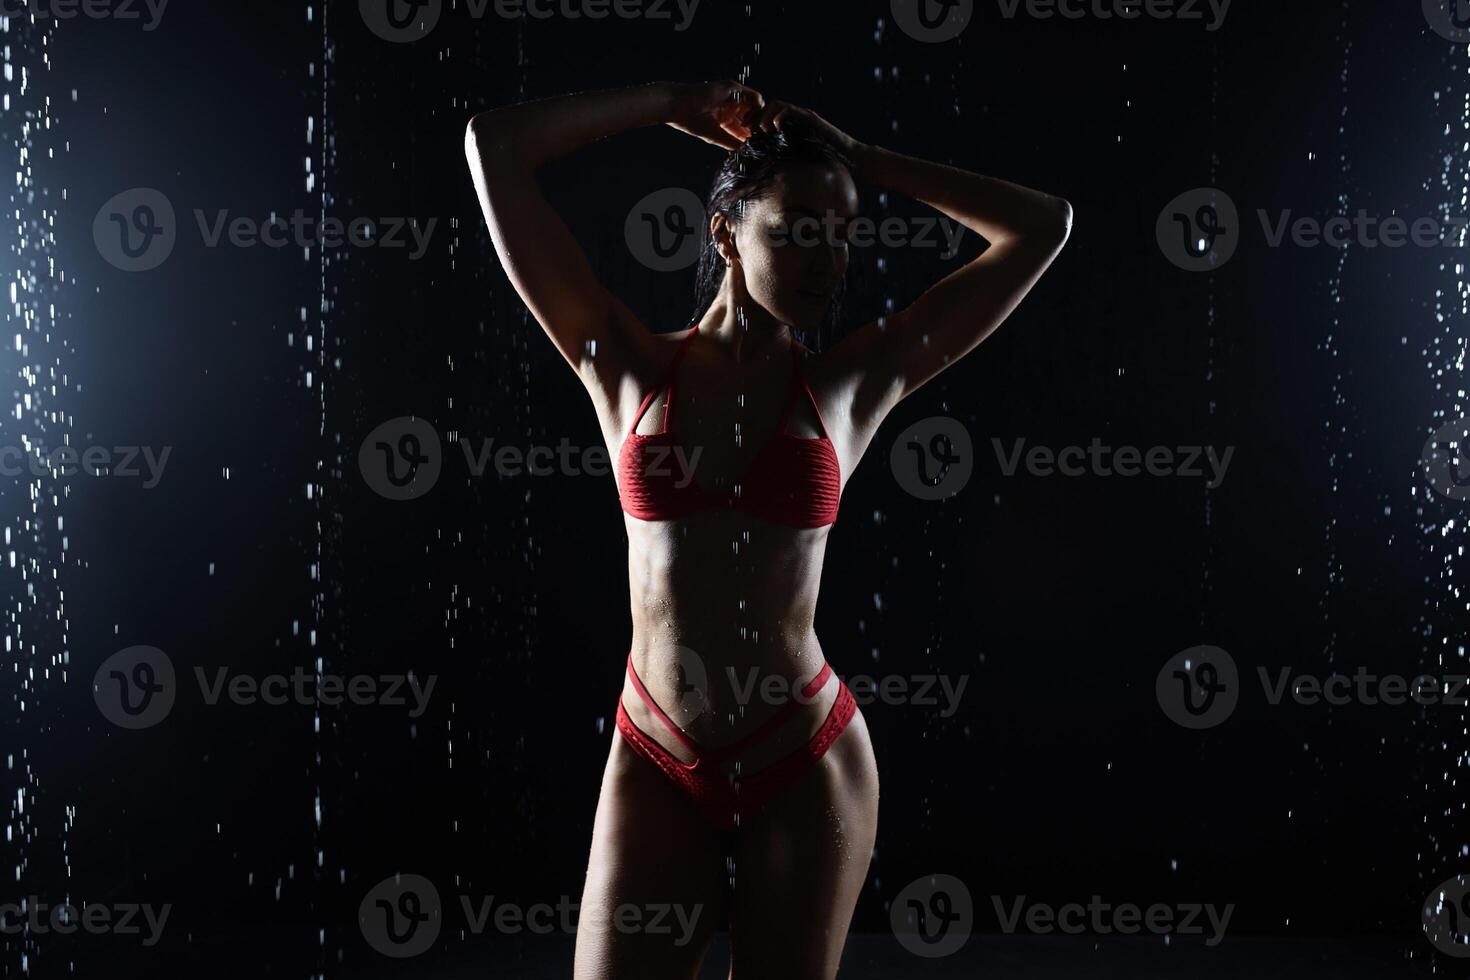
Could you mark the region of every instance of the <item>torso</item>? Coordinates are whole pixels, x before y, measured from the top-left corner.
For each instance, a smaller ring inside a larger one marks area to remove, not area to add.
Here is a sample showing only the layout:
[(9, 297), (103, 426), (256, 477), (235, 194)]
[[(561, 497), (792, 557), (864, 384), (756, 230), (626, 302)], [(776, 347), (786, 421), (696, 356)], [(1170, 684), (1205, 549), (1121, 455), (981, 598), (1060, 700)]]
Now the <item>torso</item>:
[[(780, 705), (755, 696), (742, 711), (727, 673), (733, 670), (739, 683), (774, 677), (797, 688), (815, 675), (826, 660), (813, 626), (829, 527), (788, 527), (736, 509), (704, 509), (677, 519), (648, 521), (624, 514), (628, 540), (633, 663), (652, 697), (700, 746), (716, 747), (742, 738), (778, 710)], [(700, 450), (691, 478), (710, 495), (729, 495), (760, 450), (776, 435), (793, 367), (789, 351), (778, 348), (738, 366), (708, 336), (694, 336), (677, 367), (673, 440), (689, 460)], [(843, 486), (872, 433), (863, 433), (861, 447), (844, 421), (846, 414), (824, 387), (819, 355), (802, 351), (802, 372), (822, 417), (804, 394), (796, 399), (786, 430), (794, 437), (817, 439), (824, 426), (835, 450)], [(610, 453), (616, 459), (644, 396), (657, 384), (688, 330), (657, 336), (650, 362), (611, 399), (597, 405)], [(743, 763), (754, 768), (799, 745), (819, 727), (838, 687), (829, 682), (818, 698)], [(708, 677), (708, 711), (693, 717), (681, 701), (681, 647), (696, 654)], [(628, 686), (623, 703), (634, 723), (686, 762), (690, 754), (673, 740)], [(662, 430), (667, 403), (667, 387), (658, 393), (633, 431), (648, 436)]]

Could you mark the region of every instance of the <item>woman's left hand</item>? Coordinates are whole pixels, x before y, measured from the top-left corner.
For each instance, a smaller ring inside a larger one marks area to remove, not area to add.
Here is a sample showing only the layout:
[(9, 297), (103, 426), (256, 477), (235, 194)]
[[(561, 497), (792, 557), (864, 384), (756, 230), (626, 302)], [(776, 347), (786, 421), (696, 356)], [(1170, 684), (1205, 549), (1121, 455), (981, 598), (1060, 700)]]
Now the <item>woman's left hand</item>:
[(752, 131), (773, 132), (793, 125), (808, 128), (849, 154), (857, 148), (858, 144), (852, 137), (811, 110), (781, 100), (769, 100), (764, 105), (752, 110), (744, 121)]

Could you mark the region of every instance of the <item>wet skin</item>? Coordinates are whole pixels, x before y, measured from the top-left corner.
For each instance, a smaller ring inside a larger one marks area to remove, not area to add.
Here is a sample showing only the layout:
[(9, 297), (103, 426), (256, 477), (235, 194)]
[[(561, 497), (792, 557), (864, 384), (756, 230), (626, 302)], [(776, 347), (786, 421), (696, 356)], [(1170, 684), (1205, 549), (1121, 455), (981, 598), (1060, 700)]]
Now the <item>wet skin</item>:
[[(613, 976), (608, 964), (621, 964), (645, 977), (690, 977), (722, 915), (730, 916), (733, 976), (823, 978), (834, 975), (877, 832), (878, 778), (868, 730), (860, 711), (836, 743), (802, 780), (727, 838), (710, 827), (654, 766), (614, 737), (599, 803), (583, 915), (623, 903), (681, 903), (705, 908), (693, 940), (679, 947), (676, 936), (626, 935), (609, 929), (579, 937), (577, 977)], [(730, 744), (755, 730), (817, 673), (826, 658), (813, 626), (829, 528), (791, 528), (734, 510), (710, 509), (677, 520), (643, 521), (626, 514), (634, 666), (653, 699), (701, 748)], [(678, 367), (674, 431), (681, 454), (667, 462), (677, 475), (713, 493), (732, 493), (757, 453), (776, 432), (792, 372), (789, 327), (736, 349), (715, 334), (728, 311), (716, 301)], [(736, 233), (748, 293), (800, 326), (815, 326), (824, 317), (832, 288), (845, 270), (846, 249), (829, 241), (804, 246), (772, 234), (804, 215), (852, 216), (857, 196), (847, 173), (811, 169), (782, 175), (766, 200), (753, 207)], [(801, 366), (838, 457), (844, 486), (877, 426), (854, 427), (841, 390), (829, 383), (819, 354), (807, 353)], [(835, 676), (785, 723), (738, 760), (747, 775), (802, 747), (822, 725), (839, 691)], [(643, 377), (598, 407), (610, 452), (616, 453), (645, 393), (653, 387), (687, 330), (656, 336)], [(625, 682), (621, 700), (633, 723), (686, 763), (693, 757)], [(790, 435), (819, 438), (818, 413), (799, 392), (788, 424)], [(634, 430), (645, 435), (661, 431), (667, 404), (665, 388)], [(687, 652), (694, 652), (707, 680), (691, 698)], [(846, 669), (839, 651), (833, 671)]]

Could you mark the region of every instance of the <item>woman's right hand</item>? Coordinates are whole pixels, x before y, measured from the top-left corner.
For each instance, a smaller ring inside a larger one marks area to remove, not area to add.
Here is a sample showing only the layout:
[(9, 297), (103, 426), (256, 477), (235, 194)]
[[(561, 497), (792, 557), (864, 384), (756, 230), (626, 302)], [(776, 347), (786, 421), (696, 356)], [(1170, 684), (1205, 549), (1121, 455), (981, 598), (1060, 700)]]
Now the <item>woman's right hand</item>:
[(746, 122), (748, 115), (764, 106), (766, 100), (758, 91), (733, 81), (698, 83), (673, 83), (670, 112), (667, 124), (711, 144), (735, 151), (752, 133)]

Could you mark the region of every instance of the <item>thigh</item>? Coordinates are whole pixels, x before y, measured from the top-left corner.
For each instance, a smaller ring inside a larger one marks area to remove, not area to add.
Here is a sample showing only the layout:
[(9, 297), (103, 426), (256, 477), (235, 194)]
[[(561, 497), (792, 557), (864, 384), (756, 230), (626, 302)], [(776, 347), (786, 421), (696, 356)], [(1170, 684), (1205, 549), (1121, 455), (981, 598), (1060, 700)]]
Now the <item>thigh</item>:
[(836, 974), (853, 911), (866, 879), (876, 834), (878, 809), (878, 777), (870, 739), (860, 710), (835, 744), (811, 771), (742, 830), (737, 848), (731, 914), (732, 980), (831, 980)]
[(615, 731), (596, 813), (588, 870), (578, 918), (574, 980), (692, 980), (697, 974), (704, 952), (723, 912), (725, 880), (724, 837), (701, 820), (676, 789), (651, 762), (636, 754)]

